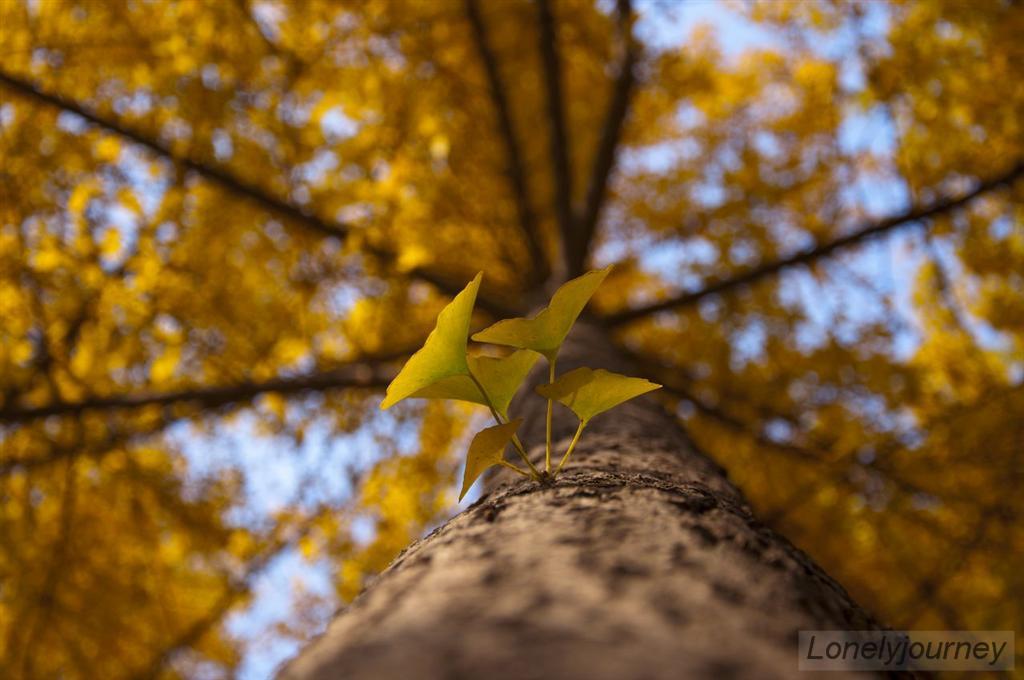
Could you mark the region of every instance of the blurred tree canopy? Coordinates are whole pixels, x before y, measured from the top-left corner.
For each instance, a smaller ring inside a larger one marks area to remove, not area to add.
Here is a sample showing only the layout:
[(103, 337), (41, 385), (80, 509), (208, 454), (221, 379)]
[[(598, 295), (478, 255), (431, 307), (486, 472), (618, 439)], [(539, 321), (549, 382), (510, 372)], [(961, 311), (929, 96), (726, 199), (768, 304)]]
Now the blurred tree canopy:
[[(718, 7), (765, 39), (740, 50), (708, 25), (673, 33), (664, 27), (692, 4), (568, 0), (103, 2), (99, 0), (6, 0), (0, 4), (0, 584), (0, 668), (8, 678), (189, 677), (230, 674), (259, 643), (310, 636), (336, 602), (348, 600), (406, 544), (453, 511), (456, 471), (476, 409), (411, 403), (380, 413), (381, 389), (430, 329), (438, 309), (479, 270), (486, 271), (478, 323), (527, 310), (547, 283), (593, 265), (618, 264), (594, 304), (618, 343), (656, 381), (698, 445), (726, 467), (765, 519), (806, 550), (894, 628), (1017, 629), (1024, 627), (1022, 488), (1024, 472), (1024, 185), (1024, 8), (1012, 0), (892, 2), (770, 2)], [(292, 614), (264, 631), (230, 625), (230, 615), (252, 606), (255, 580), (290, 553), (329, 573), (335, 590), (319, 595), (295, 583)], [(265, 502), (254, 479), (290, 475), (290, 495)], [(240, 451), (226, 453), (225, 433), (236, 433)]]

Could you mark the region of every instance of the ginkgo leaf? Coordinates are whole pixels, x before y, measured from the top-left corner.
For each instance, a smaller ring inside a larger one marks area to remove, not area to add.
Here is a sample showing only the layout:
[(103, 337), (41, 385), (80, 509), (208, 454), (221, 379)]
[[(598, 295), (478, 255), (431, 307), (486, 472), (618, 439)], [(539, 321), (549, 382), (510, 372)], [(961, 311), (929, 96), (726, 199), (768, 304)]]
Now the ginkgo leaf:
[(529, 372), (540, 356), (531, 350), (518, 350), (506, 357), (468, 356), (469, 369), (486, 391), (486, 399), (476, 384), (469, 375), (458, 375), (445, 378), (413, 393), (410, 397), (419, 398), (452, 399), (487, 405), (489, 397), (490, 403), (500, 415), (507, 418), (507, 410), (511, 401)]
[(473, 335), (475, 341), (535, 350), (552, 360), (580, 313), (612, 268), (611, 264), (604, 269), (591, 271), (564, 284), (554, 293), (548, 306), (532, 318), (515, 318), (502, 320)]
[(466, 462), (462, 487), (459, 497), (460, 502), (479, 476), (488, 468), (502, 463), (504, 456), (504, 450), (506, 446), (512, 439), (522, 419), (518, 418), (506, 423), (486, 428), (475, 435), (470, 445)]
[(381, 408), (386, 409), (405, 398), (426, 387), (444, 379), (469, 373), (466, 350), (468, 332), (473, 308), (482, 277), (482, 271), (440, 312), (435, 327), (431, 332), (422, 348), (412, 355), (388, 387)]
[(507, 410), (511, 401), (540, 356), (535, 351), (521, 348), (508, 356), (499, 358), (484, 356), (469, 357), (470, 369), (484, 387), (494, 407), (503, 417), (507, 417)]
[(554, 383), (537, 386), (536, 391), (544, 397), (557, 401), (571, 409), (584, 424), (596, 415), (638, 396), (660, 388), (661, 385), (640, 378), (630, 377), (600, 369), (582, 367), (563, 374)]

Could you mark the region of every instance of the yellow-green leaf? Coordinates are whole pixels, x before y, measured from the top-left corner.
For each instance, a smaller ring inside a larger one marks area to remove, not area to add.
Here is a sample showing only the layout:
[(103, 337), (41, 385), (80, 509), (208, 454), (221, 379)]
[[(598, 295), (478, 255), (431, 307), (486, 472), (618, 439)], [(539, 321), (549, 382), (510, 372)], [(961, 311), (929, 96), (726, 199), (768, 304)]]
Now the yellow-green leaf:
[(479, 476), (488, 468), (501, 463), (506, 445), (510, 442), (522, 420), (521, 418), (487, 428), (477, 433), (471, 443), (467, 457), (464, 474), (462, 489), (459, 496), (460, 502)]
[(554, 383), (541, 385), (536, 388), (537, 392), (543, 396), (554, 400), (568, 407), (585, 423), (595, 416), (633, 398), (654, 390), (659, 389), (661, 385), (640, 378), (630, 377), (600, 369), (593, 369), (582, 367), (566, 373), (559, 377)]
[[(512, 399), (538, 358), (538, 354), (530, 350), (518, 350), (506, 357), (468, 356), (469, 369), (483, 387), (491, 404), (500, 415), (507, 418), (507, 409)], [(467, 375), (458, 375), (443, 379), (415, 392), (411, 397), (420, 398), (452, 399), (487, 405), (487, 401), (474, 381)]]
[(593, 294), (611, 270), (610, 265), (604, 269), (591, 271), (562, 285), (554, 294), (548, 306), (532, 318), (515, 318), (502, 320), (473, 335), (475, 341), (535, 350), (545, 355), (549, 360), (553, 360), (572, 326)]
[(507, 417), (507, 410), (512, 399), (539, 357), (537, 353), (531, 350), (523, 349), (501, 358), (482, 356), (469, 357), (469, 368), (485, 389), (494, 407), (503, 417)]
[(466, 352), (467, 338), (473, 308), (482, 276), (482, 271), (440, 312), (435, 327), (431, 332), (422, 348), (412, 355), (388, 387), (381, 408), (386, 409), (405, 398), (426, 387), (446, 378), (469, 374)]

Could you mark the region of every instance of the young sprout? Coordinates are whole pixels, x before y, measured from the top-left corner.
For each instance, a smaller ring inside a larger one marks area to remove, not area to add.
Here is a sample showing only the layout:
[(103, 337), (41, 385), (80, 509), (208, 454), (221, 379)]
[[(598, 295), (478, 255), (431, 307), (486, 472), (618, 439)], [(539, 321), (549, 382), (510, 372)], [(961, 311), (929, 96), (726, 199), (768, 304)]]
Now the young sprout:
[[(467, 353), (470, 320), (482, 277), (481, 272), (442, 310), (423, 347), (412, 356), (388, 387), (381, 408), (385, 409), (407, 398), (453, 399), (480, 404), (488, 408), (496, 424), (481, 431), (473, 439), (467, 457), (460, 500), (480, 475), (493, 465), (500, 465), (538, 481), (551, 481), (558, 475), (575, 448), (585, 427), (593, 417), (630, 399), (659, 388), (658, 384), (600, 369), (578, 368), (559, 377), (556, 368), (559, 349), (585, 306), (612, 268), (606, 267), (568, 281), (555, 292), (548, 306), (533, 317), (501, 320), (471, 337), (475, 341), (512, 347), (516, 350), (505, 357), (472, 356)], [(508, 407), (540, 355), (548, 361), (548, 383), (538, 386), (536, 391), (547, 400), (544, 471), (540, 471), (530, 460), (525, 447), (515, 432), (522, 420), (509, 418)], [(577, 430), (557, 466), (552, 470), (551, 420), (555, 401), (567, 407), (579, 418)], [(505, 449), (510, 443), (528, 469), (524, 469), (505, 459)]]

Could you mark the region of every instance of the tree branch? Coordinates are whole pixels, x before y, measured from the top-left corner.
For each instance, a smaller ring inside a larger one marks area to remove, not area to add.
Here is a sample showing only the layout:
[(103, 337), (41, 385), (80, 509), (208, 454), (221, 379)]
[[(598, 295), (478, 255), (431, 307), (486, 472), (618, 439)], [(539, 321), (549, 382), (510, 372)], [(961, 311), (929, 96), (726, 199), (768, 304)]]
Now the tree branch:
[(472, 37), (478, 54), (484, 68), (491, 100), (497, 115), (500, 133), (505, 149), (507, 160), (507, 172), (518, 214), (520, 227), (526, 240), (528, 251), (533, 262), (534, 282), (542, 280), (547, 277), (548, 263), (542, 247), (539, 226), (532, 208), (523, 159), (515, 131), (505, 87), (501, 77), (496, 57), (489, 42), (487, 30), (477, 0), (465, 0), (465, 11), (472, 30)]
[(125, 138), (200, 175), (210, 181), (233, 193), (244, 196), (267, 210), (287, 219), (296, 221), (321, 234), (345, 239), (349, 232), (349, 225), (328, 222), (300, 207), (270, 195), (261, 188), (231, 173), (226, 169), (177, 154), (168, 146), (118, 122), (104, 117), (87, 109), (77, 102), (60, 95), (46, 92), (25, 80), (4, 72), (0, 72), (0, 82), (14, 90), (47, 105), (73, 113), (94, 125)]
[(544, 69), (544, 76), (547, 93), (547, 107), (550, 126), (550, 149), (555, 180), (555, 194), (554, 201), (561, 234), (561, 247), (566, 273), (572, 267), (570, 253), (573, 246), (572, 178), (569, 159), (569, 143), (564, 106), (560, 59), (558, 49), (556, 27), (550, 0), (538, 0), (538, 10), (540, 29), (540, 48)]
[(386, 386), (394, 376), (395, 370), (375, 362), (358, 362), (334, 370), (297, 376), (273, 378), (265, 381), (252, 381), (224, 386), (206, 386), (167, 392), (98, 397), (75, 402), (60, 402), (34, 407), (13, 406), (0, 408), (0, 425), (22, 424), (47, 417), (77, 415), (89, 411), (106, 411), (131, 409), (149, 406), (169, 406), (179, 404), (196, 404), (205, 410), (247, 401), (265, 393), (291, 394), (340, 388), (380, 388)]
[(980, 196), (1002, 186), (1011, 184), (1024, 175), (1024, 162), (1019, 162), (1007, 172), (980, 183), (972, 190), (956, 198), (943, 197), (925, 206), (914, 207), (901, 214), (864, 225), (847, 235), (790, 256), (759, 265), (735, 276), (712, 283), (700, 290), (646, 306), (614, 313), (603, 318), (604, 322), (611, 326), (626, 324), (659, 312), (690, 306), (707, 297), (748, 286), (781, 271), (800, 265), (806, 265), (885, 234), (901, 226), (940, 216), (964, 206)]
[[(171, 148), (159, 141), (121, 123), (89, 110), (80, 103), (57, 94), (46, 92), (31, 83), (16, 76), (0, 71), (0, 83), (25, 96), (49, 106), (73, 113), (99, 128), (127, 139), (179, 165), (230, 192), (244, 197), (291, 223), (296, 223), (319, 234), (344, 240), (351, 232), (348, 224), (329, 221), (299, 206), (272, 195), (261, 187), (234, 174), (226, 168), (175, 153)], [(429, 283), (446, 295), (453, 296), (460, 292), (462, 285), (456, 285), (422, 268), (417, 268), (405, 273), (412, 278)], [(480, 295), (478, 305), (494, 316), (514, 316), (517, 311), (487, 296)], [(395, 261), (395, 253), (366, 242), (363, 247), (366, 253), (389, 265)]]
[(630, 0), (618, 0), (619, 27), (625, 44), (625, 52), (609, 105), (594, 164), (583, 213), (577, 223), (575, 243), (571, 244), (569, 278), (581, 275), (591, 249), (600, 215), (605, 202), (609, 181), (615, 162), (616, 153), (628, 110), (635, 79), (635, 68), (639, 55), (639, 48), (631, 33), (632, 8)]

